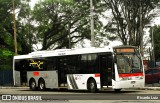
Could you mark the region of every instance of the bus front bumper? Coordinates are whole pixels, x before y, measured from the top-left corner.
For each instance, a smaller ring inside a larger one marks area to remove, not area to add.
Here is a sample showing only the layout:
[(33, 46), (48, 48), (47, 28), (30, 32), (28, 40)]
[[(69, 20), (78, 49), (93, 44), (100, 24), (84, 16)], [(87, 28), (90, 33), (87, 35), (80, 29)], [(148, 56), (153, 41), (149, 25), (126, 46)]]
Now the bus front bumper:
[(113, 89), (117, 89), (130, 88), (143, 88), (145, 83), (144, 84), (144, 80), (128, 80), (126, 81), (114, 81), (112, 87), (113, 85)]

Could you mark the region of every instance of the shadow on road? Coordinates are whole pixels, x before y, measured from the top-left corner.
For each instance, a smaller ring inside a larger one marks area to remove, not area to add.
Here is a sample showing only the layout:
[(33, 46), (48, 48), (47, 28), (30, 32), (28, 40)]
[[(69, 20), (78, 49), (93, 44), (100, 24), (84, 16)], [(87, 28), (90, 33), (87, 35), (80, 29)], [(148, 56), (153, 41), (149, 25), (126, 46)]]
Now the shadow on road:
[[(47, 89), (43, 91), (35, 90), (34, 92), (46, 92), (46, 93), (49, 92), (58, 92), (63, 94), (64, 93), (76, 93), (76, 94), (80, 93), (81, 95), (81, 93), (85, 94), (86, 93), (87, 94), (88, 93), (93, 94), (89, 92), (90, 91), (84, 90), (74, 90), (60, 89)], [(113, 90), (101, 90), (97, 92), (96, 94), (101, 94), (105, 93), (114, 94), (118, 94), (123, 93), (121, 94), (125, 93), (123, 94), (128, 93), (136, 93), (134, 94), (141, 92), (141, 90), (132, 90), (126, 89), (128, 90), (122, 90), (118, 92), (116, 92)], [(33, 92), (34, 91), (29, 89), (24, 89), (22, 90), (23, 89), (17, 91), (23, 91), (21, 92), (25, 91), (29, 91)], [(93, 95), (94, 94), (95, 94), (94, 92)]]

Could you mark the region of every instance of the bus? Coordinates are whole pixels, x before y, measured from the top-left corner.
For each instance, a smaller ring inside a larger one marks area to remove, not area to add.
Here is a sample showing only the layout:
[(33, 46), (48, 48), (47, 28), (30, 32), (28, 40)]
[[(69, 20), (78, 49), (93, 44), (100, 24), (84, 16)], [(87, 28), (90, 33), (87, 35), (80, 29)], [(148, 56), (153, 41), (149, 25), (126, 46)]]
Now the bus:
[(14, 86), (21, 86), (25, 84), (30, 87), (31, 90), (45, 90), (46, 88), (57, 89), (65, 88), (71, 90), (88, 90), (91, 92), (96, 92), (97, 90), (112, 89), (116, 91), (120, 91), (121, 89), (130, 88), (140, 88), (144, 87), (144, 82), (145, 78), (144, 73), (144, 68), (142, 62), (142, 58), (137, 47), (133, 46), (120, 46), (112, 47), (106, 46), (108, 47), (99, 48), (93, 47), (89, 48), (75, 49), (60, 49), (49, 51), (38, 51), (30, 53), (26, 55), (22, 55), (14, 56), (13, 61), (13, 70)]

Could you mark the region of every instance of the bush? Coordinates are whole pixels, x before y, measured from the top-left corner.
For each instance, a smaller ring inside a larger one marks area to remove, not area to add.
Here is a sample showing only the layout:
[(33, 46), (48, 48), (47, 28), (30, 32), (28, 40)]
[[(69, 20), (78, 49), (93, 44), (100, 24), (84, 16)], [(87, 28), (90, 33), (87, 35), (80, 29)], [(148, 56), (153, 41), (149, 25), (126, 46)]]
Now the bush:
[(0, 70), (11, 70), (12, 68), (12, 61), (14, 54), (13, 52), (9, 50), (4, 48), (5, 49), (0, 49)]

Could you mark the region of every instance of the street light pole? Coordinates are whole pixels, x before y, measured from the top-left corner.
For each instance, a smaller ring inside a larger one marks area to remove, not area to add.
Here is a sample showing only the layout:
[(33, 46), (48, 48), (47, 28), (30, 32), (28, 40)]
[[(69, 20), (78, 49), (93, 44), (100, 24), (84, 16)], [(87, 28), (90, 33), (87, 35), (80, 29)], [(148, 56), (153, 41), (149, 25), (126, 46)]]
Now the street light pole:
[(139, 12), (140, 22), (140, 41), (141, 39), (140, 44), (140, 50), (142, 57), (144, 57), (143, 48), (143, 30), (142, 17), (142, 3), (141, 2), (143, 1), (140, 0), (140, 9), (139, 7), (140, 11), (139, 10), (140, 14)]
[(14, 0), (12, 0), (13, 10), (13, 14), (14, 26), (14, 45), (15, 51), (15, 55), (17, 55), (17, 44), (16, 31), (16, 24), (15, 13)]
[(153, 67), (155, 67), (155, 59), (154, 46), (154, 40), (153, 31), (153, 27), (151, 27), (151, 32), (152, 44), (152, 55), (153, 63)]
[[(152, 44), (152, 56), (153, 64), (153, 68), (155, 68), (155, 60), (154, 47), (154, 40), (153, 31), (153, 27), (151, 27), (151, 32)], [(153, 75), (153, 69), (152, 71), (152, 82), (154, 78)], [(154, 86), (154, 83), (152, 83), (152, 86)]]
[(90, 11), (91, 25), (91, 43), (92, 47), (95, 47), (94, 36), (94, 26), (93, 13), (93, 2), (94, 1), (90, 0)]

